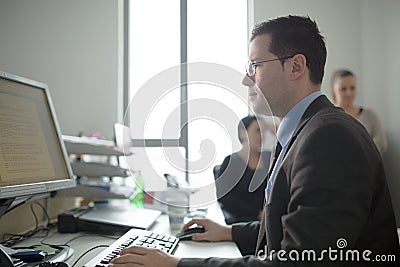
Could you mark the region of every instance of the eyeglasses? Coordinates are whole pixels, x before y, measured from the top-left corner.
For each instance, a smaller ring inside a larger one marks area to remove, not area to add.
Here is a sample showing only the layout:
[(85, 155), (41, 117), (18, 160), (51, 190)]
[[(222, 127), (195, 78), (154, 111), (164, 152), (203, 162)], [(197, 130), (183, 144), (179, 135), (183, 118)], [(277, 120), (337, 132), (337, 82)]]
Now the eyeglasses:
[(248, 60), (246, 67), (246, 72), (249, 77), (250, 77), (254, 76), (256, 71), (256, 67), (265, 63), (278, 60), (282, 60), (294, 57), (294, 55), (290, 55), (292, 56), (289, 56), (273, 59), (257, 62)]

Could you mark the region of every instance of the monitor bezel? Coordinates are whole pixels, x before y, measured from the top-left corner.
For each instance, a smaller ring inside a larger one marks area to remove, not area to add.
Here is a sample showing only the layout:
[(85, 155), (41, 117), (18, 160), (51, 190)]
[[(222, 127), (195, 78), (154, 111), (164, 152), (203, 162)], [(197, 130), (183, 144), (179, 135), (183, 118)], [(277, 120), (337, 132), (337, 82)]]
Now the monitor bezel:
[(0, 78), (28, 85), (43, 90), (49, 107), (51, 117), (53, 121), (57, 137), (61, 147), (61, 152), (65, 162), (68, 174), (68, 176), (62, 179), (42, 182), (36, 182), (17, 185), (0, 186), (0, 199), (4, 199), (28, 196), (45, 193), (50, 193), (58, 190), (70, 188), (76, 186), (76, 178), (73, 174), (62, 136), (59, 126), (52, 100), (49, 93), (48, 85), (44, 83), (32, 80), (27, 78), (1, 71), (0, 72)]

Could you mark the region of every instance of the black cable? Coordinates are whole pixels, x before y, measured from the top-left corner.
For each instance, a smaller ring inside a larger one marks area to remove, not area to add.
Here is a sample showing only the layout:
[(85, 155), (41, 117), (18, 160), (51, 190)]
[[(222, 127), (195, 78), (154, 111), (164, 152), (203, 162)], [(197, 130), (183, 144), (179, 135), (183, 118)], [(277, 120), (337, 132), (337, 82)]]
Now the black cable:
[(46, 217), (47, 221), (47, 224), (45, 225), (49, 226), (51, 225), (51, 221), (48, 213), (46, 209), (42, 204), (37, 201), (34, 201), (34, 203), (38, 205), (38, 206), (42, 208), (43, 212)]
[(87, 233), (77, 236), (76, 236), (70, 239), (62, 244), (54, 244), (46, 243), (45, 241), (46, 239), (50, 239), (52, 236), (56, 234), (57, 233), (52, 233), (54, 234), (50, 236), (45, 239), (44, 239), (39, 242), (43, 245), (56, 246), (60, 246), (67, 245), (71, 242), (77, 239), (90, 236), (94, 236), (103, 237), (116, 240), (120, 237), (111, 236), (107, 235), (89, 234), (85, 234)]
[(5, 237), (6, 234), (3, 235), (3, 241), (0, 243), (4, 245), (4, 246), (9, 247), (13, 246), (19, 242), (27, 239), (35, 235), (41, 231), (47, 231), (47, 235), (50, 229), (47, 227), (39, 227), (39, 222), (38, 217), (34, 209), (33, 208), (33, 203), (37, 204), (38, 205), (42, 208), (48, 219), (49, 221), (49, 217), (45, 209), (41, 204), (36, 201), (34, 201), (34, 202), (30, 204), (30, 209), (34, 217), (35, 221), (35, 228), (26, 232), (22, 235), (18, 234), (11, 234), (10, 233), (11, 237), (4, 241)]
[[(40, 244), (55, 247), (67, 247), (67, 255), (68, 257), (69, 249), (72, 247), (68, 244), (71, 242), (77, 239), (90, 236), (98, 236), (112, 239), (117, 240), (118, 238), (114, 236), (103, 235), (93, 234), (83, 234), (72, 238), (62, 244), (56, 244), (46, 243), (45, 240), (50, 238), (54, 236), (57, 233), (53, 233), (51, 236), (44, 239), (40, 241)], [(74, 264), (76, 264), (83, 256), (89, 252), (88, 250), (87, 252), (79, 257)], [(107, 247), (110, 245), (106, 245)], [(93, 247), (92, 249), (94, 249)]]
[[(46, 227), (40, 230), (46, 233), (45, 234), (41, 236), (37, 236), (36, 234), (38, 233), (35, 234), (35, 238), (46, 238), (49, 234), (51, 229), (48, 227)], [(39, 230), (38, 232), (40, 232)]]
[(0, 243), (3, 245), (7, 247), (11, 247), (12, 246), (18, 242), (22, 240), (23, 240), (23, 235), (13, 234), (4, 234), (4, 236), (6, 235), (10, 235), (10, 237), (6, 240), (4, 240)]
[[(35, 235), (41, 231), (46, 231), (44, 238), (40, 242), (40, 244), (45, 245), (57, 247), (67, 247), (67, 256), (71, 247), (67, 244), (77, 239), (88, 236), (99, 236), (112, 239), (118, 239), (118, 237), (105, 235), (91, 234), (85, 234), (72, 238), (63, 244), (54, 244), (46, 243), (45, 240), (51, 238), (55, 233), (49, 237), (48, 235), (51, 227), (56, 225), (51, 225), (49, 216), (45, 208), (40, 202), (34, 201), (33, 203), (41, 207), (47, 219), (47, 226), (43, 227), (39, 227), (39, 222), (38, 217), (36, 213), (33, 208), (33, 204), (30, 205), (30, 208), (35, 220), (35, 228), (21, 235), (17, 234), (8, 234), (12, 236), (8, 240), (4, 240), (7, 233), (3, 234), (3, 239), (4, 241), (0, 243), (7, 247), (11, 247), (19, 242), (31, 237)], [(96, 248), (104, 246), (108, 247), (110, 245), (102, 245), (91, 249), (87, 251), (82, 255), (78, 259), (73, 266), (85, 255), (92, 250)], [(34, 247), (34, 245), (30, 247)], [(27, 201), (23, 202), (26, 203)], [(37, 237), (40, 238), (42, 237)]]
[(48, 236), (48, 235), (41, 240), (40, 243), (43, 245), (51, 245), (44, 242), (46, 239), (50, 239), (51, 238), (56, 234), (58, 233), (56, 232), (55, 231), (52, 235)]
[(30, 208), (35, 219), (35, 228), (29, 231), (24, 234), (22, 240), (24, 240), (28, 238), (32, 237), (38, 233), (39, 232), (43, 230), (43, 231), (47, 231), (49, 230), (48, 227), (39, 227), (39, 221), (36, 213), (33, 208), (33, 203), (32, 205), (31, 203)]
[(38, 228), (39, 223), (38, 218), (33, 208), (33, 203), (30, 204), (30, 209), (34, 217), (35, 221), (35, 227), (33, 231)]
[(93, 247), (88, 250), (81, 255), (72, 265), (71, 267), (74, 267), (85, 255), (94, 250), (98, 248), (107, 247), (109, 247), (109, 245), (99, 245), (94, 247)]
[(78, 236), (71, 239), (66, 242), (67, 244), (77, 239), (90, 236), (96, 236), (103, 237), (116, 240), (119, 238), (117, 237), (104, 235), (92, 234), (85, 234)]
[[(49, 229), (45, 227), (37, 227), (39, 228), (28, 231), (23, 234), (9, 234), (5, 233), (3, 236), (3, 239), (6, 239), (4, 238), (6, 235), (10, 235), (11, 236), (7, 239), (1, 242), (0, 243), (1, 244), (7, 247), (11, 247), (20, 242), (34, 236), (35, 235), (41, 231), (49, 231)], [(40, 238), (42, 237), (37, 237)]]

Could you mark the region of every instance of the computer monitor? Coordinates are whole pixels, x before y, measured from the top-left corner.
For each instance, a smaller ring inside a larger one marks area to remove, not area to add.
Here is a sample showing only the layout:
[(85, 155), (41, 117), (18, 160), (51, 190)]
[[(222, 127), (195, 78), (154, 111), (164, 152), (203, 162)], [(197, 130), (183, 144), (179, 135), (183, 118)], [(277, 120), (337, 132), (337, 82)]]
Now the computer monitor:
[(47, 193), (76, 186), (76, 182), (72, 172), (57, 121), (47, 85), (42, 83), (0, 71), (0, 216), (6, 212), (13, 201), (24, 198)]

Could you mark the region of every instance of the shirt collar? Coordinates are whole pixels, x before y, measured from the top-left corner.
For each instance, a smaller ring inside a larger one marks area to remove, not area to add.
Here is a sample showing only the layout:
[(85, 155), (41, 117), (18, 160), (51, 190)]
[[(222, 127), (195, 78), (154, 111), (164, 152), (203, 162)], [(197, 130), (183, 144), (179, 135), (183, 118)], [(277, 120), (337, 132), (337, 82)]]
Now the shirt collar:
[(286, 147), (290, 140), (305, 111), (312, 102), (318, 97), (322, 95), (321, 91), (316, 91), (305, 97), (294, 106), (285, 116), (282, 120), (278, 129), (277, 134), (277, 138), (282, 147)]

